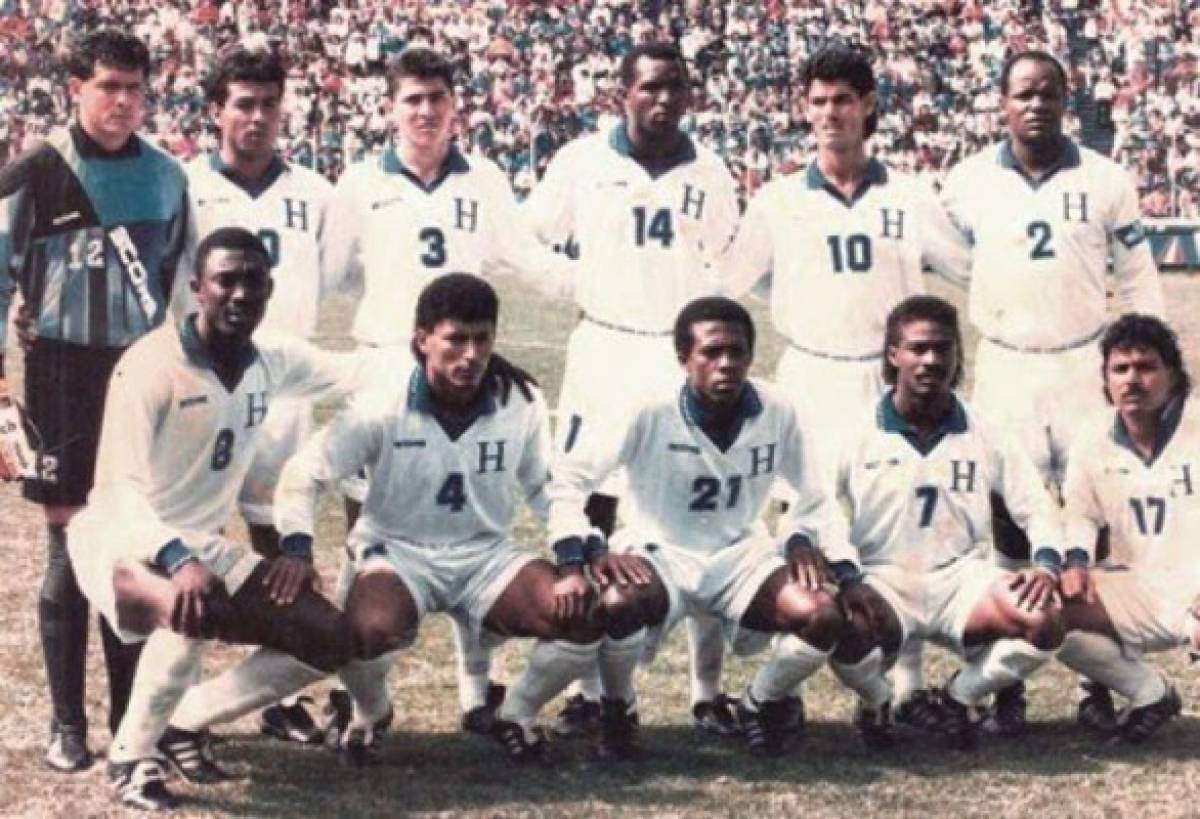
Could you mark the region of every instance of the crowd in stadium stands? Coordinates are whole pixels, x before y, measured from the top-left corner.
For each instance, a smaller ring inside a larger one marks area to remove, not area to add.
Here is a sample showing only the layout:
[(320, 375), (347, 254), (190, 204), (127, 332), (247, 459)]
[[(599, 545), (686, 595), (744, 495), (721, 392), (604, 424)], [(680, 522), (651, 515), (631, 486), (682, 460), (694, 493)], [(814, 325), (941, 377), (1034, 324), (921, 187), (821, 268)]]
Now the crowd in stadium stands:
[(1008, 50), (1037, 46), (1052, 51), (1067, 63), (1074, 85), (1067, 131), (1107, 150), (1134, 174), (1147, 215), (1197, 217), (1200, 190), (1200, 0), (562, 0), (0, 0), (0, 163), (39, 138), (69, 115), (65, 76), (56, 59), (65, 37), (86, 27), (110, 23), (133, 29), (148, 41), (156, 61), (146, 130), (185, 159), (213, 147), (215, 139), (198, 82), (213, 53), (227, 41), (257, 34), (283, 47), (291, 62), (292, 103), (284, 129), (289, 157), (335, 178), (348, 163), (386, 143), (389, 127), (383, 66), (388, 57), (419, 41), (447, 51), (460, 67), (461, 141), (497, 159), (521, 192), (529, 189), (557, 147), (577, 134), (601, 127), (620, 112), (615, 66), (632, 44), (647, 39), (675, 38), (694, 67), (695, 107), (684, 127), (726, 158), (745, 195), (774, 175), (803, 165), (813, 147), (790, 82), (806, 55), (829, 37), (866, 44), (876, 56), (882, 114), (874, 151), (898, 167), (938, 175), (960, 158), (1001, 134), (997, 72)]

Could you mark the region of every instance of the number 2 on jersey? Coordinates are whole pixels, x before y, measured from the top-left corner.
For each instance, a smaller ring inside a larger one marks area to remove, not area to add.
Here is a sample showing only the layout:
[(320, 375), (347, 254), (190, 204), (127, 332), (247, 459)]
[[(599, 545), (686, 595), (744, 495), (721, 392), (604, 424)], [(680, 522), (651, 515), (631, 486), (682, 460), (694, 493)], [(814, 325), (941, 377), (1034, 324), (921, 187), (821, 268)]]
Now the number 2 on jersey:
[[(719, 478), (702, 476), (695, 479), (692, 488), (694, 496), (688, 508), (693, 511), (711, 511), (717, 509), (718, 503), (717, 499), (721, 491), (722, 483)], [(733, 509), (737, 504), (740, 495), (742, 480), (740, 475), (728, 477), (728, 496), (725, 506)]]
[(1027, 236), (1034, 241), (1030, 256), (1034, 260), (1055, 258), (1055, 254), (1052, 244), (1052, 228), (1048, 222), (1039, 220), (1029, 224), (1026, 230)]

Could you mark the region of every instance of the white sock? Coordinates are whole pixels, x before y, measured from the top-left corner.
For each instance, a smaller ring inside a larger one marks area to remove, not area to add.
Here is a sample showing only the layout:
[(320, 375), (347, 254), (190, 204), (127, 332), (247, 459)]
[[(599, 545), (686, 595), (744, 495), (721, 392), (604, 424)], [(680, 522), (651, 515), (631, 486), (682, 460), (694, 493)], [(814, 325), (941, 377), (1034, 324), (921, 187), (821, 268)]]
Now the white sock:
[(686, 621), (689, 651), (690, 667), (691, 701), (692, 705), (702, 701), (713, 701), (721, 692), (720, 680), (723, 666), (724, 648), (724, 636), (721, 621), (715, 618), (688, 617)]
[(327, 676), (329, 672), (321, 671), (305, 664), (291, 656), (273, 649), (260, 648), (236, 666), (213, 678), (189, 689), (184, 696), (171, 720), (171, 724), (182, 729), (195, 731), (232, 720), (275, 701), (281, 697), (292, 694)]
[(135, 676), (129, 704), (108, 754), (109, 761), (123, 763), (158, 756), (157, 746), (180, 700), (195, 677), (196, 670), (201, 664), (204, 642), (193, 640), (161, 627), (150, 635), (143, 650)]
[(830, 667), (836, 677), (846, 686), (856, 692), (865, 705), (871, 708), (877, 708), (888, 702), (893, 700), (893, 688), (891, 683), (883, 673), (883, 664), (884, 656), (881, 648), (876, 647), (857, 663), (847, 664), (831, 658)]
[(782, 699), (790, 693), (801, 683), (824, 665), (831, 652), (814, 647), (795, 635), (788, 634), (777, 638), (770, 658), (754, 677), (748, 689), (752, 698), (758, 703)]
[(925, 684), (923, 672), (923, 653), (924, 641), (917, 639), (904, 641), (901, 647), (890, 675), (894, 690), (894, 701), (900, 703), (909, 700), (915, 692), (925, 688)]
[(455, 617), (451, 617), (452, 629), (456, 650), (456, 667), (459, 699), (461, 711), (465, 713), (486, 703), (491, 663), (491, 652), (471, 637), (468, 628)]
[(586, 701), (599, 702), (604, 692), (602, 680), (598, 668), (593, 667), (584, 671), (581, 677), (575, 681), (569, 690), (571, 694), (581, 694)]
[(1131, 707), (1140, 707), (1157, 701), (1166, 693), (1167, 685), (1162, 676), (1151, 666), (1142, 659), (1126, 656), (1119, 644), (1106, 635), (1084, 631), (1073, 631), (1068, 633), (1057, 656), (1063, 664), (1086, 677), (1111, 689), (1129, 699)]
[(1042, 650), (1024, 640), (1005, 638), (996, 641), (985, 648), (979, 656), (966, 663), (950, 684), (949, 693), (955, 700), (967, 705), (976, 705), (987, 696), (1026, 678), (1056, 654), (1055, 650)]
[(346, 665), (338, 672), (338, 676), (353, 699), (354, 711), (351, 725), (355, 728), (370, 728), (388, 713), (391, 707), (391, 702), (387, 686), (387, 675), (399, 654), (398, 650), (385, 653), (371, 660), (357, 660)]
[(498, 719), (518, 723), (527, 729), (532, 726), (543, 706), (567, 687), (571, 681), (595, 667), (600, 641), (580, 644), (563, 641), (538, 640), (534, 644), (523, 672), (509, 691), (498, 713)]
[(646, 628), (641, 628), (633, 634), (619, 639), (606, 636), (600, 642), (598, 654), (598, 665), (605, 698), (620, 700), (627, 703), (633, 703), (635, 699), (633, 680), (646, 636)]

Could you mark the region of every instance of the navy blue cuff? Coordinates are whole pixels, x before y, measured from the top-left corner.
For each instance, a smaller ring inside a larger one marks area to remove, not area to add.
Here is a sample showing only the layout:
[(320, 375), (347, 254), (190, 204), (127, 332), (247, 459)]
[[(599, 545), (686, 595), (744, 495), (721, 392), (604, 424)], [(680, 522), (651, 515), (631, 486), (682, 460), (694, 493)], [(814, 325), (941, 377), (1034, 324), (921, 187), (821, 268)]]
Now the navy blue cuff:
[(584, 548), (585, 560), (590, 563), (594, 561), (608, 552), (608, 546), (606, 541), (602, 538), (594, 534), (588, 536), (584, 544)]
[(170, 576), (174, 574), (187, 561), (197, 559), (179, 538), (175, 538), (160, 548), (155, 557), (155, 564)]
[(1035, 568), (1047, 570), (1057, 575), (1062, 571), (1062, 557), (1056, 549), (1049, 547), (1040, 547), (1035, 552), (1033, 556), (1032, 563)]
[(1067, 550), (1065, 554), (1065, 568), (1088, 568), (1091, 562), (1087, 550), (1079, 547), (1075, 547)]
[(311, 562), (313, 550), (313, 536), (303, 533), (293, 533), (283, 537), (280, 543), (280, 550), (283, 555), (300, 558)]
[(561, 539), (553, 544), (552, 548), (556, 556), (558, 566), (562, 567), (575, 566), (581, 566), (588, 562), (587, 547), (583, 539), (577, 536), (572, 536)]
[(842, 587), (856, 583), (861, 582), (863, 576), (861, 570), (853, 561), (847, 560), (833, 562), (830, 567), (833, 573), (836, 583)]
[(793, 552), (798, 549), (803, 548), (814, 548), (810, 539), (805, 535), (798, 533), (793, 533), (787, 540), (784, 547), (784, 554), (785, 558), (790, 559)]

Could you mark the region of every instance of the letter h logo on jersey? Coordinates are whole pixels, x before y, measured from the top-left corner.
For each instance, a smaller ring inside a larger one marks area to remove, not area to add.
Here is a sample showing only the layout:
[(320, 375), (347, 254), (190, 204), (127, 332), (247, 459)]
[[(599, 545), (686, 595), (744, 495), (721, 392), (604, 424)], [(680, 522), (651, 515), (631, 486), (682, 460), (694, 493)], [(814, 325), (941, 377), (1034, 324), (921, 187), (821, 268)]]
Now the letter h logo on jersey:
[(881, 238), (893, 238), (897, 240), (902, 240), (904, 235), (904, 229), (905, 211), (902, 209), (880, 208), (882, 224)]
[(750, 447), (751, 468), (750, 477), (756, 477), (762, 474), (769, 474), (774, 471), (776, 443), (770, 443), (765, 445)]
[(1063, 192), (1063, 221), (1075, 221), (1084, 223), (1088, 222), (1088, 211), (1087, 194), (1082, 192), (1074, 194), (1067, 192)]
[(976, 473), (976, 462), (972, 460), (961, 461), (954, 458), (951, 462), (951, 480), (950, 491), (958, 493), (962, 492), (973, 493)]
[(704, 190), (698, 190), (689, 184), (685, 184), (681, 213), (690, 216), (699, 221), (702, 217), (706, 196)]
[(457, 229), (468, 232), (474, 233), (477, 228), (479, 204), (477, 200), (455, 197), (455, 224)]
[(266, 417), (268, 409), (268, 404), (265, 391), (259, 391), (246, 393), (247, 401), (246, 421), (245, 428), (249, 429), (259, 424)]
[(505, 440), (478, 442), (479, 452), (479, 463), (478, 474), (484, 474), (488, 472), (505, 472), (504, 462)]
[(287, 228), (293, 230), (297, 230), (308, 233), (308, 202), (304, 200), (298, 200), (290, 198), (284, 198), (284, 203), (285, 217)]

